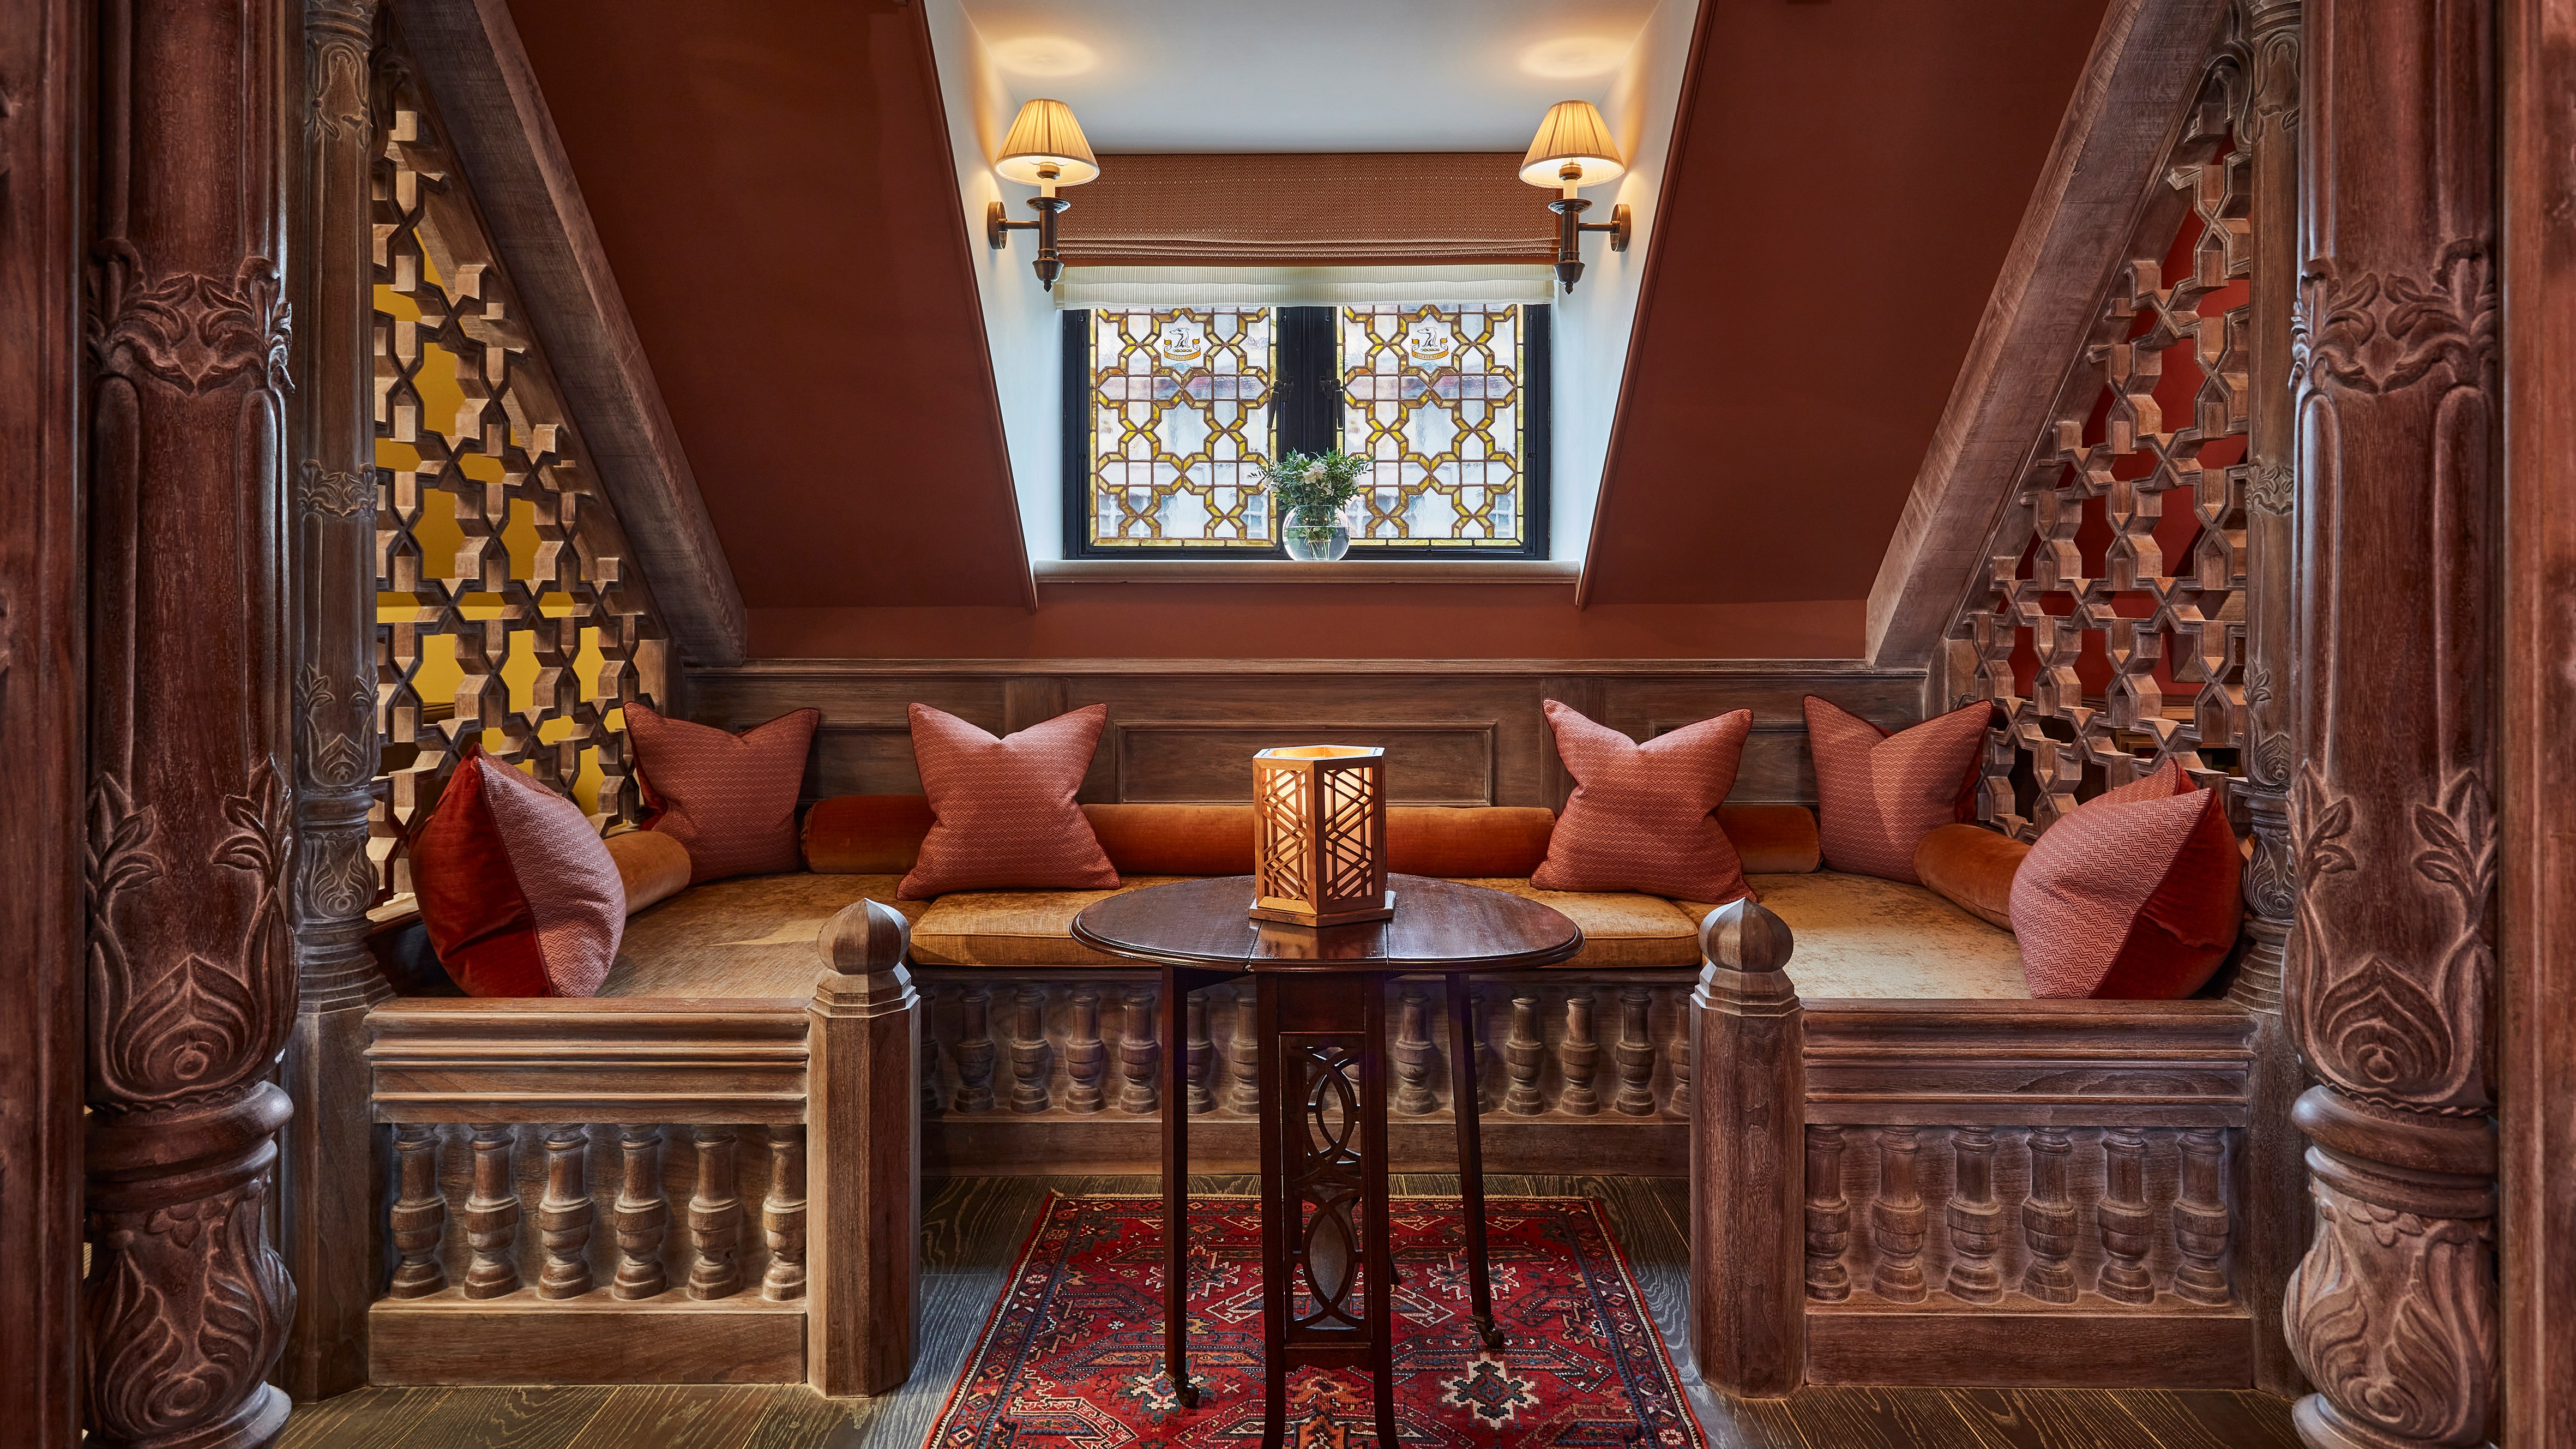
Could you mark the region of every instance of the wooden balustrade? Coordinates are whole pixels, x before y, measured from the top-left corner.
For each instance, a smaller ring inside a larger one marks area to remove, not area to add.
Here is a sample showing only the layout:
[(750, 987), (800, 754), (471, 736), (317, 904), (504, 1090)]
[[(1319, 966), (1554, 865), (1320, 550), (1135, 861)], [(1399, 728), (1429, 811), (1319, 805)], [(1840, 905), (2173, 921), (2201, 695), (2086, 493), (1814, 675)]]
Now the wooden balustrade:
[[(1159, 1159), (1161, 1040), (1158, 972), (1119, 967), (1001, 969), (928, 967), (918, 972), (928, 1008), (924, 1044), (936, 1112), (924, 1118), (924, 1159), (943, 1172), (1051, 1166), (1074, 1171), (1153, 1170)], [(1681, 1173), (1688, 1148), (1682, 1127), (1689, 1067), (1682, 1032), (1689, 978), (1676, 971), (1558, 971), (1466, 981), (1489, 1167), (1501, 1170), (1608, 1169)], [(1208, 1124), (1192, 1132), (1193, 1157), (1201, 1166), (1251, 1165), (1259, 1058), (1247, 981), (1193, 991), (1185, 1003), (1187, 1111)], [(1388, 1043), (1394, 1151), (1427, 1171), (1454, 1167), (1450, 1061), (1456, 1050), (1439, 979), (1418, 977), (1390, 985)], [(1572, 1130), (1597, 1125), (1628, 1134), (1606, 1138)]]

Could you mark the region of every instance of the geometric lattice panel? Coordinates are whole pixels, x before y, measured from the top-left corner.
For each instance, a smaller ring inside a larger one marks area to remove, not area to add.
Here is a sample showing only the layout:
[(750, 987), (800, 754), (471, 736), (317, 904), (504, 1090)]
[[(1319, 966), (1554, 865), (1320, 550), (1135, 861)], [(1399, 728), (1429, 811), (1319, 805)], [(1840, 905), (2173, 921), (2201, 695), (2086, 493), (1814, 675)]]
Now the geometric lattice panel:
[(2228, 124), (2230, 71), (2215, 72), (2166, 170), (2176, 201), (2143, 225), (2061, 406), (2037, 445), (1983, 587), (1952, 633), (1971, 642), (1977, 659), (1973, 697), (1994, 701), (2005, 714), (1986, 751), (1979, 818), (2029, 840), (2083, 800), (2175, 761), (2198, 783), (2224, 791), (2243, 774), (2247, 689), (2279, 688), (2281, 682), (2244, 678), (2245, 516), (2249, 492), (2287, 484), (2255, 479), (2243, 459), (2248, 417), (2247, 324), (2250, 313), (2249, 153), (2237, 148)]
[(378, 646), (377, 715), (383, 762), (371, 840), (380, 897), (410, 890), (403, 841), (432, 808), (459, 751), (471, 741), (574, 799), (597, 819), (638, 813), (620, 709), (628, 700), (652, 698), (664, 667), (663, 630), (519, 304), (507, 286), (462, 175), (425, 98), (402, 67), (388, 68), (392, 89), (374, 172)]
[(1390, 305), (1339, 308), (1338, 342), (1343, 398), (1343, 447), (1372, 459), (1357, 539), (1453, 548), (1518, 547), (1526, 538), (1522, 433), (1525, 320), (1519, 305)]

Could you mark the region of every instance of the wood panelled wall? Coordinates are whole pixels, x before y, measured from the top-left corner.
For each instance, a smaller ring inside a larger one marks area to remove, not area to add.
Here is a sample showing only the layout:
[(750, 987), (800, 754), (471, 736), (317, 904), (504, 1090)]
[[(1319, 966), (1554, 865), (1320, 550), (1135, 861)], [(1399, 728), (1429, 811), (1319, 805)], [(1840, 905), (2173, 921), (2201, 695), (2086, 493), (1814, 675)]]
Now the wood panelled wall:
[(1111, 717), (1080, 798), (1100, 802), (1229, 802), (1249, 799), (1253, 752), (1286, 743), (1366, 743), (1388, 747), (1390, 799), (1399, 804), (1559, 806), (1570, 789), (1545, 725), (1541, 702), (1552, 697), (1640, 740), (1738, 708), (1753, 710), (1753, 726), (1731, 798), (1737, 802), (1814, 802), (1801, 701), (1813, 693), (1884, 725), (1897, 728), (1921, 718), (1922, 673), (1835, 661), (1258, 661), (934, 661), (813, 660), (759, 662), (689, 674), (689, 713), (704, 722), (736, 730), (808, 705), (824, 712), (805, 794), (918, 794), (906, 705), (931, 705), (999, 733), (1019, 730), (1071, 709), (1105, 702)]

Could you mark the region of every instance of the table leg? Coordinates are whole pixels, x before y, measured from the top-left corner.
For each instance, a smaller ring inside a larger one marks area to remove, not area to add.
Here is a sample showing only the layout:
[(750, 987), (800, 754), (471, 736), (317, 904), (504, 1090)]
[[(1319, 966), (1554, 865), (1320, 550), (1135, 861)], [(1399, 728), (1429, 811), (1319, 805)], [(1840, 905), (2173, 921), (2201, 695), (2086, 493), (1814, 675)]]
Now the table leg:
[(1480, 1094), (1476, 1079), (1471, 990), (1467, 979), (1453, 974), (1444, 980), (1451, 1030), (1452, 1103), (1456, 1124), (1472, 1325), (1488, 1352), (1501, 1353), (1506, 1343), (1496, 1323), (1491, 1298), (1489, 1257), (1480, 1135)]
[(1283, 1449), (1285, 1434), (1287, 1359), (1287, 1327), (1290, 1304), (1290, 1217), (1297, 1210), (1295, 1197), (1285, 1180), (1283, 1154), (1287, 1110), (1283, 1101), (1283, 1053), (1279, 1048), (1276, 978), (1256, 977), (1256, 1034), (1260, 1045), (1257, 1064), (1258, 1124), (1262, 1187), (1264, 1398), (1263, 1449)]
[(1395, 1286), (1390, 1211), (1385, 1001), (1385, 983), (1372, 977), (1365, 982), (1366, 1023), (1361, 1056), (1361, 1098), (1364, 1184), (1362, 1193), (1367, 1331), (1370, 1340), (1373, 1398), (1380, 1449), (1399, 1449), (1395, 1410), (1395, 1382), (1392, 1347), (1392, 1301)]
[(1188, 1148), (1187, 1045), (1184, 1026), (1188, 980), (1180, 969), (1166, 965), (1161, 972), (1160, 1029), (1162, 1044), (1161, 1110), (1163, 1115), (1164, 1341), (1165, 1368), (1181, 1408), (1197, 1408), (1201, 1393), (1188, 1372), (1187, 1347), (1188, 1276)]

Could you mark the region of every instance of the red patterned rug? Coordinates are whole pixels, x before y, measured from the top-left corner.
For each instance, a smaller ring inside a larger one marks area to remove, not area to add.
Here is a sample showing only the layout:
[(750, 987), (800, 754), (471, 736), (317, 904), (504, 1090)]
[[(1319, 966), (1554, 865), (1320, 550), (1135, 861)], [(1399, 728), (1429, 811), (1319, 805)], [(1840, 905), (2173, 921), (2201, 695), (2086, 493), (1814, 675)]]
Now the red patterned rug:
[[(1259, 1210), (1254, 1198), (1192, 1198), (1191, 1368), (1202, 1389), (1199, 1408), (1180, 1410), (1161, 1368), (1161, 1206), (1158, 1197), (1050, 1197), (924, 1449), (1031, 1449), (1046, 1444), (1108, 1449), (1144, 1444), (1259, 1449), (1263, 1419)], [(1398, 1434), (1407, 1445), (1705, 1448), (1660, 1339), (1597, 1203), (1586, 1198), (1488, 1198), (1490, 1261), (1497, 1319), (1509, 1337), (1501, 1356), (1484, 1352), (1469, 1324), (1460, 1203), (1456, 1198), (1396, 1198), (1391, 1213), (1399, 1281), (1394, 1303)], [(1302, 1369), (1289, 1377), (1289, 1449), (1377, 1449), (1369, 1378), (1363, 1371)]]

